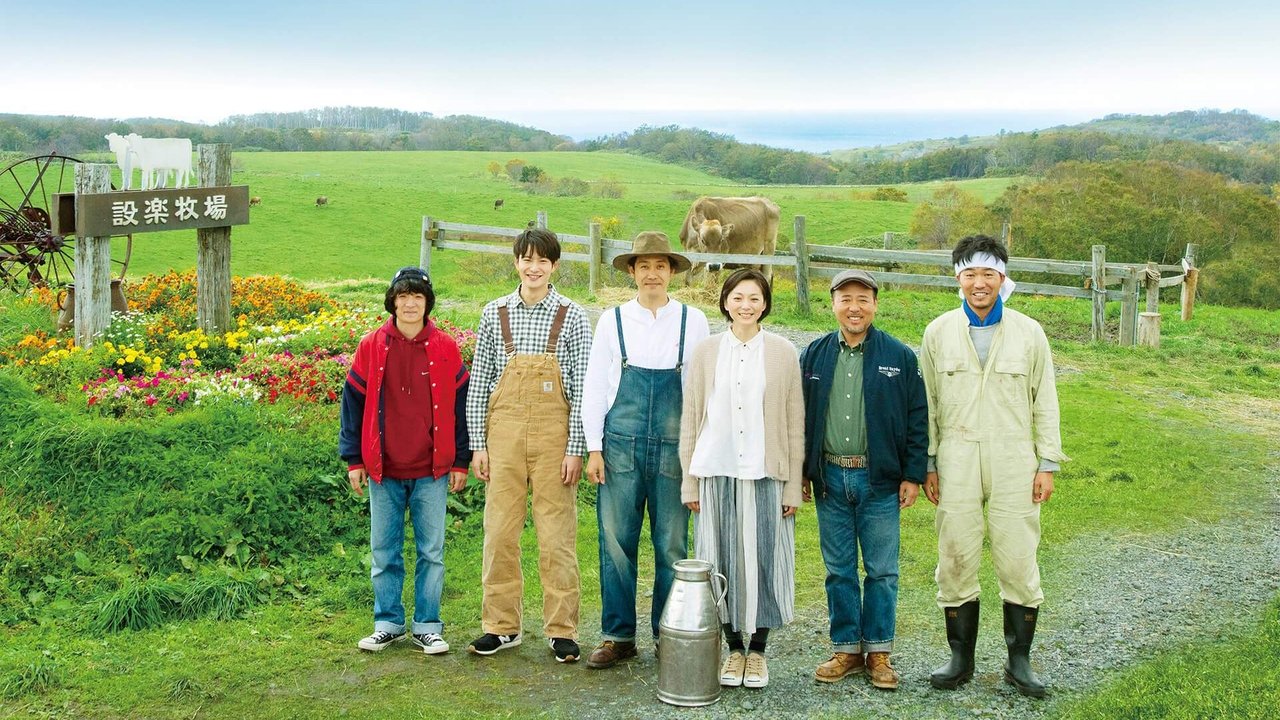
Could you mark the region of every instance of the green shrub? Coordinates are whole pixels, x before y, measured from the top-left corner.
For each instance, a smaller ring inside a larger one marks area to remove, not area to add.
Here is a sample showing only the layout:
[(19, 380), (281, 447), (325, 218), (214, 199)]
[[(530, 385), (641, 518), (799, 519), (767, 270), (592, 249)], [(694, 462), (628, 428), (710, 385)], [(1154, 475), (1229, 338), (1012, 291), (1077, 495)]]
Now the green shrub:
[(554, 182), (553, 194), (557, 196), (586, 196), (591, 190), (591, 186), (587, 181), (574, 177), (563, 177)]
[(89, 627), (95, 632), (102, 633), (126, 630), (141, 630), (156, 627), (176, 616), (181, 600), (181, 588), (173, 582), (152, 578), (126, 578), (117, 590), (108, 594), (89, 608)]
[(55, 661), (47, 658), (40, 658), (6, 673), (3, 682), (0, 686), (0, 697), (14, 699), (29, 695), (37, 695), (49, 692), (62, 684), (62, 671)]

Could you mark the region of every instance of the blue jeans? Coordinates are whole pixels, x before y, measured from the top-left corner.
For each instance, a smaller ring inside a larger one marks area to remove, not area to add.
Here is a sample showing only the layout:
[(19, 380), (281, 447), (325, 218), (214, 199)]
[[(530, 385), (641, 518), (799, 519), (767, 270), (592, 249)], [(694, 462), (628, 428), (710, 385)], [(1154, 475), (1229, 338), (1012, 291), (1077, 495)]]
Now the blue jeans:
[(656, 638), (663, 609), (674, 580), (674, 562), (687, 558), (689, 512), (680, 498), (681, 470), (678, 455), (678, 443), (659, 439), (623, 437), (606, 432), (604, 443), (606, 481), (598, 488), (597, 503), (602, 605), (602, 636), (605, 640), (634, 641), (637, 627), (636, 609), (637, 565), (640, 534), (646, 504), (648, 508), (650, 531), (654, 552), (655, 575), (651, 612), (651, 630)]
[(406, 508), (409, 512), (414, 530), (416, 554), (413, 633), (443, 633), (443, 625), (439, 616), (444, 577), (444, 545), (448, 475), (436, 479), (398, 480), (384, 477), (381, 483), (371, 481), (368, 485), (371, 518), (372, 582), (374, 593), (374, 630), (400, 633), (405, 630), (406, 618), (402, 597), (405, 569), (403, 554)]
[[(891, 652), (895, 635), (900, 536), (898, 488), (872, 488), (866, 469), (847, 469), (828, 463), (824, 465), (825, 493), (816, 499), (820, 545), (827, 572), (826, 583), (831, 637), (835, 651), (848, 653)], [(860, 589), (858, 573), (860, 549), (866, 577)]]

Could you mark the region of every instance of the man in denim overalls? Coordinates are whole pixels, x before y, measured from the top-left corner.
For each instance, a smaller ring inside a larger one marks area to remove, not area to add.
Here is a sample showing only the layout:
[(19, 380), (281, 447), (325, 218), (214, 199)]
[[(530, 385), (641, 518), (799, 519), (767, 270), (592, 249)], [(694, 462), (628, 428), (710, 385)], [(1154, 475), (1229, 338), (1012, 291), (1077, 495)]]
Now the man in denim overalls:
[(587, 477), (598, 486), (597, 504), (602, 605), (602, 643), (588, 656), (588, 668), (606, 668), (636, 655), (636, 595), (639, 536), (647, 504), (655, 559), (655, 576), (650, 627), (656, 642), (659, 621), (674, 577), (673, 563), (687, 557), (689, 511), (679, 497), (682, 475), (678, 452), (682, 391), (681, 368), (694, 347), (710, 334), (704, 313), (672, 300), (666, 292), (674, 274), (689, 269), (690, 260), (673, 251), (665, 233), (643, 231), (636, 238), (631, 252), (614, 258), (614, 266), (631, 274), (639, 292), (634, 300), (604, 313), (598, 322), (584, 385), (582, 421), (588, 450)]

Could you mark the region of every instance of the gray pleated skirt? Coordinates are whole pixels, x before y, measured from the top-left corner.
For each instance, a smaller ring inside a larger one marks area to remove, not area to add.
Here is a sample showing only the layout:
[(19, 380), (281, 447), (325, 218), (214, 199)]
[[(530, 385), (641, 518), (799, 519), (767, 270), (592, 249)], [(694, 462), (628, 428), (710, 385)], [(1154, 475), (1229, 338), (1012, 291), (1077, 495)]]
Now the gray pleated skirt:
[(782, 483), (772, 479), (746, 480), (718, 476), (701, 479), (699, 483), (700, 512), (695, 514), (695, 558), (709, 562), (728, 579), (728, 591), (720, 609), (722, 622), (731, 624), (735, 631), (751, 633), (760, 628), (777, 628), (792, 621), (794, 611), (795, 544), (794, 517), (782, 518)]

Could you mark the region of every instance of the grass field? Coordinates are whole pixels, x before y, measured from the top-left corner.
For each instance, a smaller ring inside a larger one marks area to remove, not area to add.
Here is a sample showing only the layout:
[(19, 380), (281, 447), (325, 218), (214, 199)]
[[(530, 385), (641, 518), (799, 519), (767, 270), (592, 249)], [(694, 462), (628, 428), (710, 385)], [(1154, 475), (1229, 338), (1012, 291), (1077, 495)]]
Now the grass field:
[[(700, 195), (768, 195), (782, 208), (778, 243), (784, 247), (792, 239), (794, 215), (806, 215), (808, 242), (815, 244), (848, 244), (852, 238), (877, 238), (887, 231), (906, 232), (915, 204), (928, 197), (941, 183), (899, 186), (908, 193), (909, 203), (857, 200), (868, 188), (808, 186), (763, 187), (739, 185), (705, 173), (620, 153), (367, 152), (323, 153), (235, 153), (232, 183), (249, 185), (251, 195), (262, 197), (262, 204), (251, 211), (251, 224), (233, 229), (232, 270), (237, 275), (280, 273), (305, 280), (382, 277), (389, 269), (416, 261), (422, 215), (458, 222), (521, 227), (543, 209), (553, 230), (584, 234), (592, 218), (616, 218), (622, 224), (618, 236), (628, 239), (641, 230), (660, 229), (675, 238), (692, 199)], [(495, 178), (485, 169), (491, 161), (501, 165), (516, 157), (541, 168), (553, 178), (574, 177), (590, 182), (613, 181), (625, 188), (623, 198), (531, 196), (503, 173)], [(195, 266), (195, 232), (137, 234), (130, 273), (136, 275)], [(1010, 181), (1003, 179), (982, 179), (960, 183), (986, 200), (994, 199)], [(11, 201), (18, 187), (10, 182), (0, 186), (0, 196)], [(437, 260), (447, 270), (455, 260), (448, 253)], [(315, 207), (315, 198), (322, 195), (330, 199), (327, 207)], [(494, 211), (494, 199), (504, 199), (504, 208)], [(114, 257), (122, 256), (121, 241), (115, 242)]]

